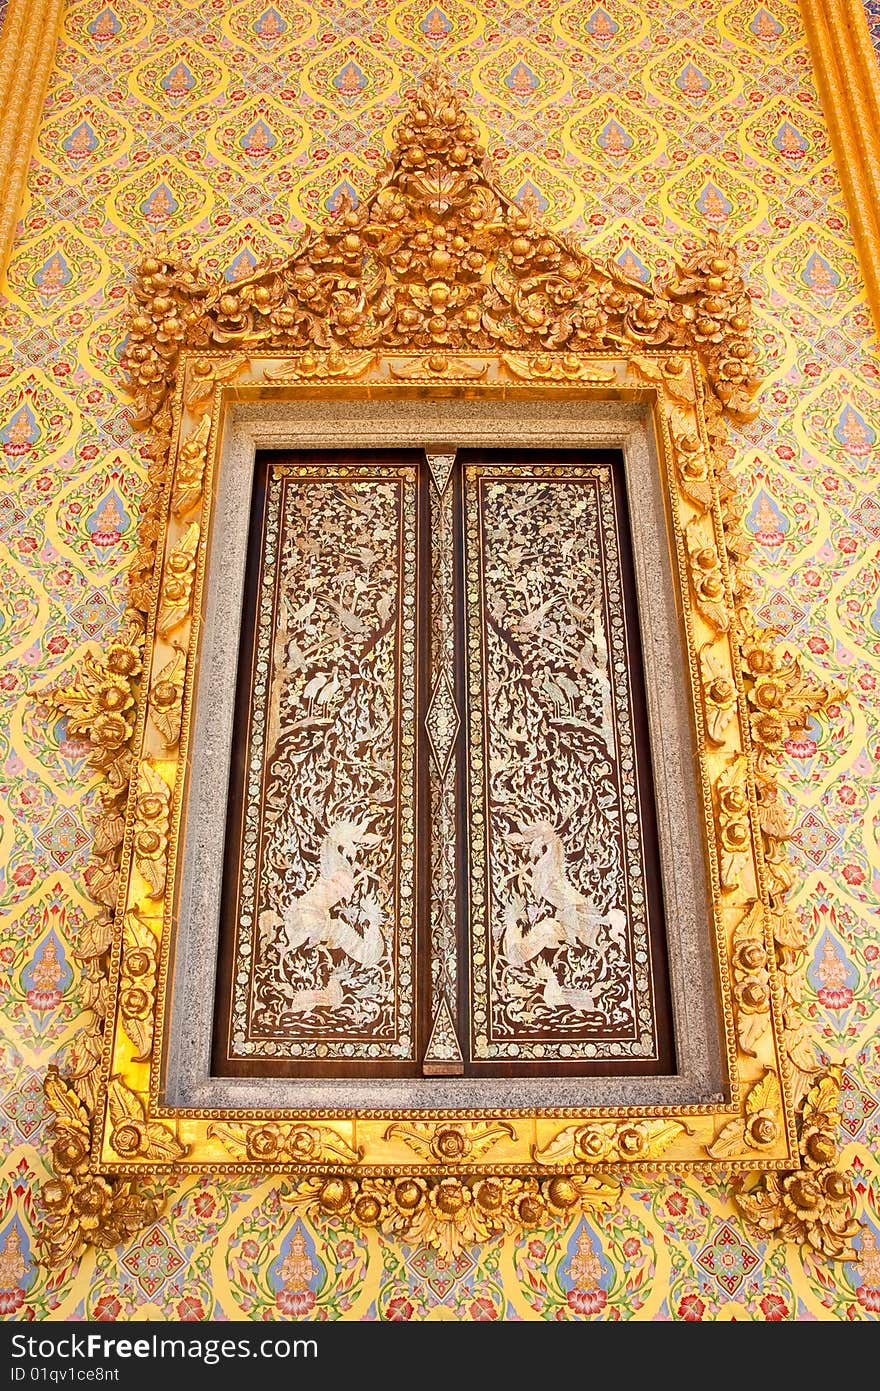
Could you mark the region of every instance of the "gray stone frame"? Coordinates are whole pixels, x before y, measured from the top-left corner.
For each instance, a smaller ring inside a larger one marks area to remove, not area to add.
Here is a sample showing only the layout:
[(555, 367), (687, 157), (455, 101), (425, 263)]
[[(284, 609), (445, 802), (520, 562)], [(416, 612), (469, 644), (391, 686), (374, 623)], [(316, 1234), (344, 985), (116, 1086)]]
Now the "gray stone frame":
[[(563, 1108), (706, 1105), (726, 1100), (708, 891), (686, 660), (671, 563), (666, 506), (649, 407), (620, 401), (457, 399), (299, 400), (280, 403), (238, 403), (227, 412), (217, 473), (190, 749), (191, 773), (183, 816), (187, 831), (182, 854), (175, 951), (170, 976), (169, 1032), (161, 1100), (167, 1107), (192, 1109), (390, 1111), (452, 1109), (552, 1111)], [(222, 1078), (211, 1075), (211, 1043), (227, 799), (240, 623), (254, 458), (258, 449), (441, 447), (614, 448), (623, 451), (630, 509), (667, 924), (667, 942), (678, 1070), (670, 1076), (434, 1078)]]

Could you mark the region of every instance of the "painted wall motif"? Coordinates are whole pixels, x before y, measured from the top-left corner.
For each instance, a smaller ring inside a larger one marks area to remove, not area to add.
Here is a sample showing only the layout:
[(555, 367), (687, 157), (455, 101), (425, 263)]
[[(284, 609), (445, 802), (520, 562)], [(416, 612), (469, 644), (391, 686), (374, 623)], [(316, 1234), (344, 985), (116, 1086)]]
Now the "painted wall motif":
[[(845, 212), (796, 6), (788, 0), (605, 0), (481, 0), (371, 0), (370, 5), (296, 0), (83, 0), (70, 4), (31, 174), (1, 322), (8, 348), (0, 360), (0, 1005), (0, 1139), (0, 1308), (5, 1318), (320, 1319), (875, 1319), (880, 1311), (880, 1049), (876, 1040), (880, 983), (880, 714), (880, 519), (874, 463), (880, 426), (880, 377)], [(51, 1275), (33, 1261), (45, 1112), (39, 1082), (49, 1060), (65, 1061), (85, 1000), (75, 950), (77, 928), (93, 910), (78, 884), (97, 790), (84, 771), (85, 750), (34, 696), (71, 672), (83, 648), (106, 638), (120, 617), (143, 472), (143, 448), (126, 423), (118, 367), (128, 266), (147, 237), (166, 232), (231, 280), (267, 252), (286, 249), (300, 224), (332, 210), (345, 190), (361, 196), (379, 168), (400, 91), (436, 57), (466, 84), (507, 192), (534, 196), (552, 221), (613, 252), (633, 274), (665, 270), (671, 250), (718, 228), (737, 239), (754, 288), (765, 384), (760, 418), (743, 434), (736, 469), (761, 571), (760, 614), (846, 695), (789, 750), (784, 793), (798, 810), (790, 850), (804, 877), (796, 909), (813, 945), (804, 1008), (827, 1059), (846, 1063), (841, 1135), (866, 1215), (859, 1263), (830, 1267), (756, 1235), (730, 1214), (722, 1181), (708, 1173), (637, 1177), (615, 1211), (576, 1222), (568, 1232), (493, 1243), (447, 1264), (427, 1249), (401, 1249), (332, 1220), (311, 1228), (294, 1215), (285, 1182), (188, 1179), (176, 1188), (166, 1216), (126, 1246)]]

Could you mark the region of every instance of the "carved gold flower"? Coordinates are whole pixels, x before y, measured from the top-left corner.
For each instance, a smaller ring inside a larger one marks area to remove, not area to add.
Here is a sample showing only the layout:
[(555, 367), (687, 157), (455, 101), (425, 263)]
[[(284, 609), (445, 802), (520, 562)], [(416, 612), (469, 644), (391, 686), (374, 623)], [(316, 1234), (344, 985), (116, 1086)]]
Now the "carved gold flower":
[(443, 1178), (429, 1194), (429, 1201), (438, 1219), (442, 1221), (453, 1221), (459, 1218), (472, 1200), (471, 1192), (458, 1178)]
[(246, 1150), (248, 1158), (260, 1161), (270, 1160), (276, 1157), (282, 1146), (282, 1132), (276, 1124), (270, 1123), (262, 1126), (248, 1129), (246, 1143)]
[(611, 1148), (611, 1136), (608, 1131), (596, 1125), (588, 1125), (579, 1128), (575, 1133), (572, 1142), (573, 1151), (576, 1158), (585, 1162), (593, 1163), (605, 1158)]
[(342, 1213), (350, 1207), (356, 1192), (355, 1184), (347, 1178), (336, 1177), (327, 1180), (321, 1187), (318, 1197), (319, 1204), (325, 1212), (336, 1214)]
[(126, 677), (134, 677), (140, 673), (142, 664), (139, 652), (133, 647), (120, 643), (114, 643), (109, 646), (106, 656), (106, 667), (117, 676)]
[(133, 731), (133, 727), (119, 712), (102, 712), (96, 717), (91, 726), (90, 739), (94, 744), (107, 749), (117, 748), (124, 744), (130, 737)]
[(146, 1127), (144, 1123), (132, 1118), (126, 1118), (113, 1130), (110, 1142), (115, 1152), (124, 1158), (134, 1157), (140, 1153), (147, 1143)]

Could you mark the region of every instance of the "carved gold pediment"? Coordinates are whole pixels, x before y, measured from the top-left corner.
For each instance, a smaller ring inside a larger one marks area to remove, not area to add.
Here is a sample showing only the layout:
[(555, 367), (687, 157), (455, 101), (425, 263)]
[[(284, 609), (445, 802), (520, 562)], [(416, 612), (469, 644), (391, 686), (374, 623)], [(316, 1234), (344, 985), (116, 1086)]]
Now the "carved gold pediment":
[(544, 225), (533, 202), (515, 203), (496, 186), (474, 124), (448, 80), (435, 69), (415, 94), (397, 127), (388, 169), (376, 190), (357, 207), (346, 199), (321, 230), (310, 232), (290, 255), (274, 259), (238, 282), (209, 281), (196, 266), (165, 248), (145, 257), (139, 267), (126, 361), (142, 423), (152, 418), (163, 398), (180, 348), (231, 346), (247, 350), (350, 349), (415, 349), (431, 352), (491, 350), (597, 352), (622, 345), (695, 349), (718, 398), (732, 414), (750, 415), (749, 399), (755, 388), (750, 301), (738, 271), (735, 253), (711, 232), (708, 244), (690, 256), (673, 279), (655, 286), (629, 278), (611, 258), (593, 259), (575, 239)]

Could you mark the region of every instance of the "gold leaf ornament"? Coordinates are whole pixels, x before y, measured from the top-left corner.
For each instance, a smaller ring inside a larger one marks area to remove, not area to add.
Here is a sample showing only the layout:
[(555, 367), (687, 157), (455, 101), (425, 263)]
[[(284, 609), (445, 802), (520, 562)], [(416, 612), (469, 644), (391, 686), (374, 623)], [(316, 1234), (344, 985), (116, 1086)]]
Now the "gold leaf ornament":
[(774, 1071), (767, 1071), (763, 1078), (753, 1085), (745, 1099), (744, 1115), (722, 1126), (712, 1145), (707, 1147), (707, 1154), (714, 1159), (724, 1159), (747, 1152), (767, 1150), (777, 1143), (781, 1135), (782, 1095), (778, 1077)]
[(173, 515), (180, 519), (193, 509), (201, 499), (204, 475), (211, 431), (211, 416), (206, 414), (201, 419), (194, 432), (181, 444), (177, 460), (171, 506)]
[(338, 1161), (357, 1164), (363, 1151), (352, 1149), (332, 1127), (299, 1124), (287, 1125), (271, 1122), (261, 1124), (213, 1123), (208, 1130), (209, 1137), (218, 1138), (231, 1155), (253, 1162), (266, 1164), (286, 1162), (307, 1165)]
[(187, 1146), (181, 1144), (169, 1126), (148, 1119), (144, 1104), (138, 1095), (131, 1091), (120, 1076), (114, 1076), (107, 1087), (111, 1130), (110, 1145), (119, 1157), (126, 1160), (141, 1159), (168, 1162), (183, 1158), (187, 1152)]
[(162, 899), (166, 882), (169, 819), (171, 790), (161, 775), (146, 759), (140, 766), (139, 794), (136, 802), (133, 847), (135, 866), (150, 888), (149, 898)]
[(178, 649), (170, 662), (163, 667), (152, 683), (149, 694), (149, 709), (151, 719), (164, 740), (166, 749), (170, 750), (176, 747), (180, 738), (182, 707), (186, 670), (186, 654)]
[(158, 967), (156, 938), (150, 927), (142, 921), (135, 911), (126, 914), (124, 925), (119, 1004), (124, 1030), (137, 1051), (136, 1061), (146, 1061), (149, 1057), (153, 1038), (156, 976)]
[(194, 521), (171, 551), (166, 562), (162, 583), (156, 631), (164, 638), (189, 617), (191, 604), (196, 561), (200, 537), (200, 526)]
[(439, 1122), (435, 1123), (396, 1123), (389, 1126), (384, 1133), (384, 1140), (400, 1139), (415, 1153), (435, 1163), (462, 1163), (483, 1156), (502, 1138), (514, 1139), (515, 1133), (513, 1126), (503, 1122), (491, 1123), (474, 1122), (470, 1123)]
[(685, 1133), (685, 1126), (679, 1122), (661, 1118), (629, 1122), (597, 1121), (582, 1125), (565, 1127), (542, 1149), (533, 1146), (533, 1156), (537, 1162), (546, 1165), (573, 1162), (591, 1164), (618, 1162), (638, 1163), (659, 1157), (679, 1136)]

